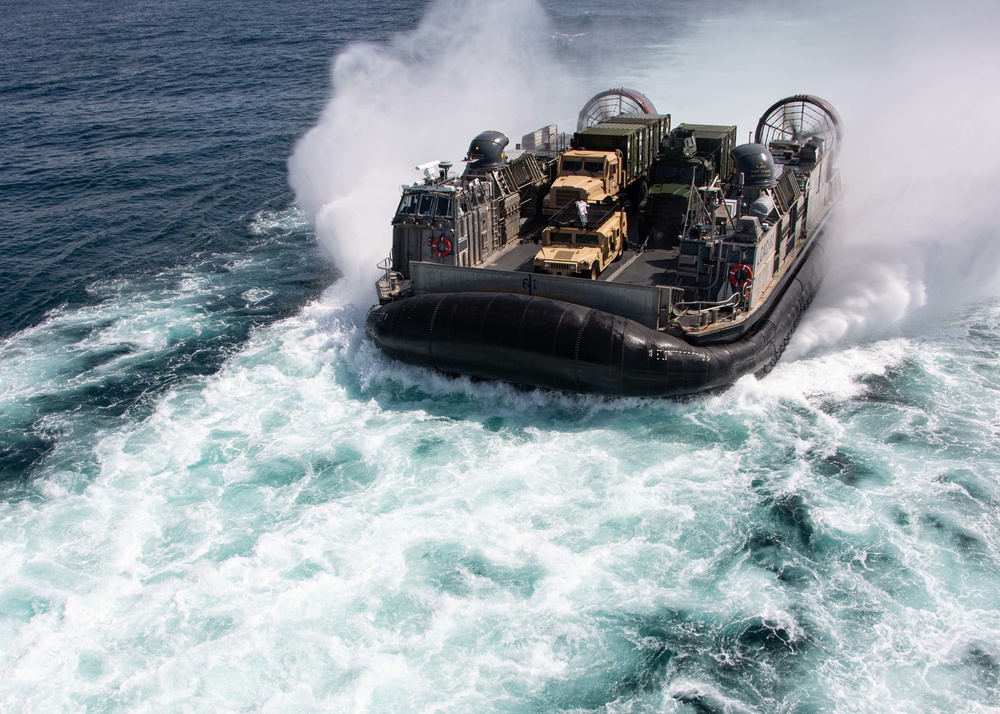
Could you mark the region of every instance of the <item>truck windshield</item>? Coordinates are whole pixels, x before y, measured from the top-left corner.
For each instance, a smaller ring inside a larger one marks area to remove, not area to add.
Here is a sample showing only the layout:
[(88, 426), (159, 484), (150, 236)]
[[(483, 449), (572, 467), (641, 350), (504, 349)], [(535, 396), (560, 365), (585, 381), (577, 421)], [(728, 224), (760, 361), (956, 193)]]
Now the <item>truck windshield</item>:
[(685, 168), (666, 166), (656, 167), (654, 174), (654, 181), (661, 183), (689, 183), (694, 176), (696, 182), (700, 181), (701, 175), (700, 169), (696, 172), (695, 167), (689, 167)]
[(591, 173), (603, 173), (604, 167), (604, 163), (601, 161), (588, 161), (584, 163), (584, 171)]
[(564, 159), (562, 163), (562, 172), (575, 172), (581, 170), (583, 162), (579, 160), (572, 160)]
[(595, 234), (576, 234), (576, 244), (581, 245), (599, 245), (600, 241), (599, 236)]
[(658, 195), (655, 200), (651, 200), (647, 205), (647, 212), (661, 218), (669, 216), (679, 216), (682, 221), (688, 202), (688, 198), (685, 194), (680, 196), (674, 195)]

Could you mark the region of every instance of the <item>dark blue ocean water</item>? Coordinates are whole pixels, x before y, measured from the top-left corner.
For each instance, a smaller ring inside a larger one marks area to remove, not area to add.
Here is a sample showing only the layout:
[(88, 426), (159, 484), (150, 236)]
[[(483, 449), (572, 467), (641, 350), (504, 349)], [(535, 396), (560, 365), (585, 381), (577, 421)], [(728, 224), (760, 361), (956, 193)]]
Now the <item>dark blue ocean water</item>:
[[(1000, 707), (1000, 301), (992, 189), (1000, 179), (1000, 140), (985, 130), (1000, 112), (1000, 96), (980, 74), (997, 63), (998, 10), (983, 2), (956, 9), (911, 2), (870, 7), (794, 2), (479, 2), (395, 0), (368, 6), (335, 2), (13, 2), (5, 3), (0, 38), (0, 711), (662, 712), (995, 711)], [(828, 282), (778, 368), (764, 380), (744, 379), (724, 393), (678, 402), (594, 399), (451, 379), (393, 363), (368, 344), (362, 326), (399, 189), (425, 160), (461, 157), (471, 136), (488, 127), (519, 135), (553, 121), (569, 129), (583, 100), (602, 88), (624, 85), (638, 88), (678, 121), (737, 124), (744, 133), (775, 99), (802, 91), (835, 103), (849, 130), (841, 162), (847, 193), (835, 234)], [(941, 134), (942, 159), (911, 149)]]
[(350, 37), (385, 39), (393, 23), (328, 22), (324, 12), (337, 9), (322, 3), (286, 3), (280, 12), (264, 3), (228, 4), (131, 2), (113, 10), (104, 3), (14, 2), (4, 5), (8, 20), (3, 25), (4, 76), (0, 89), (6, 116), (3, 126), (4, 253), (0, 331), (5, 335), (39, 321), (47, 309), (87, 302), (86, 287), (96, 279), (151, 271), (183, 261), (199, 251), (214, 252), (245, 248), (249, 236), (238, 228), (240, 219), (271, 204), (282, 208), (290, 202), (284, 165), (292, 144), (322, 109), (329, 59)]
[[(222, 282), (202, 307), (218, 324), (208, 332), (173, 338), (166, 350), (136, 358), (134, 367), (100, 383), (56, 397), (47, 396), (21, 420), (5, 423), (0, 438), (0, 471), (15, 479), (53, 446), (34, 422), (56, 411), (88, 411), (117, 417), (147, 395), (186, 375), (212, 373), (253, 328), (292, 313), (335, 279), (336, 268), (319, 258), (309, 233), (301, 230), (263, 238), (254, 231), (254, 216), (285, 209), (292, 203), (284, 165), (293, 144), (323, 107), (330, 59), (348, 40), (385, 40), (393, 30), (397, 6), (359, 20), (331, 3), (228, 4), (136, 2), (113, 8), (104, 3), (17, 2), (6, 5), (9, 19), (0, 30), (5, 68), (0, 93), (6, 117), (0, 128), (3, 261), (0, 265), (0, 335), (8, 336), (43, 321), (49, 311), (72, 311), (104, 303), (110, 281), (125, 278), (130, 290), (168, 289), (185, 270), (210, 275), (227, 271), (232, 254), (256, 255), (266, 267), (264, 283), (281, 288), (266, 303), (248, 303), (238, 296), (261, 285), (260, 274)], [(132, 348), (120, 345), (80, 355), (71, 370), (86, 371)], [(99, 324), (73, 325), (66, 339), (77, 340), (100, 328)]]

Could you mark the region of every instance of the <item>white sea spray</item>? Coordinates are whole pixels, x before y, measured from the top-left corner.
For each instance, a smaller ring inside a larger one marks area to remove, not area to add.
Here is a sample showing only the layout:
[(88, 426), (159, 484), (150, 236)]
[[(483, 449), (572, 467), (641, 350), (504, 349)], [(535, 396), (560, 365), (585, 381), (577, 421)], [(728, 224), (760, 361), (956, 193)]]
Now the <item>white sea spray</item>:
[(432, 160), (451, 160), (459, 173), (471, 140), (483, 130), (498, 129), (510, 136), (512, 149), (523, 134), (564, 119), (564, 132), (575, 128), (575, 113), (585, 98), (548, 50), (548, 19), (540, 6), (532, 0), (490, 5), (438, 0), (411, 31), (401, 32), (389, 46), (353, 45), (337, 56), (332, 67), (332, 95), (317, 124), (301, 138), (289, 160), (289, 178), (298, 202), (314, 220), (319, 238), (352, 287), (352, 298), (362, 303), (373, 300), (375, 265), (388, 256), (391, 247), (389, 221), (399, 197), (400, 185), (423, 179), (414, 167)]

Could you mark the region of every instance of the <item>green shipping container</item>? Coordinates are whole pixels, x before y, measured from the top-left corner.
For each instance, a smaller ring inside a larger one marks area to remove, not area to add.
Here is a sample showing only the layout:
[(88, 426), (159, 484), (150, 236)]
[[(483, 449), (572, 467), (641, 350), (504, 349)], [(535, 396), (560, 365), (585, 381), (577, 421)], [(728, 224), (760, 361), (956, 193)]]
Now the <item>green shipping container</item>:
[(574, 148), (596, 151), (622, 151), (624, 179), (627, 186), (647, 176), (650, 166), (659, 149), (661, 141), (670, 132), (670, 115), (623, 114), (591, 127), (581, 130), (575, 134), (573, 144)]

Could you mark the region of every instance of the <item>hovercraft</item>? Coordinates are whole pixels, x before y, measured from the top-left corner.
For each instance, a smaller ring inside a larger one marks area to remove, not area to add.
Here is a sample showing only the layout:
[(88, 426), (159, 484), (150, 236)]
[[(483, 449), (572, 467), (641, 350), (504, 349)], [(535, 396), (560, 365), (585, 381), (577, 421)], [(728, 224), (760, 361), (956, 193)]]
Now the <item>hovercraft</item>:
[(578, 130), (570, 137), (550, 125), (526, 136), (511, 150), (506, 135), (492, 130), (471, 141), (463, 173), (450, 176), (451, 162), (423, 164), (423, 180), (404, 188), (393, 222), (392, 252), (376, 285), (380, 299), (365, 322), (367, 334), (391, 357), (444, 372), (537, 387), (614, 396), (677, 396), (724, 387), (747, 373), (762, 376), (774, 366), (823, 279), (823, 231), (841, 189), (834, 161), (842, 133), (839, 115), (827, 101), (805, 94), (777, 101), (760, 117), (752, 144), (737, 145), (735, 125), (677, 124), (636, 90), (620, 89), (599, 93), (581, 110)]

